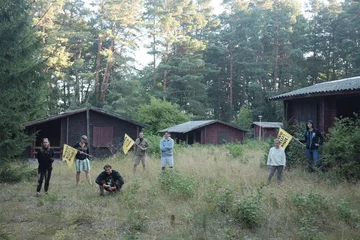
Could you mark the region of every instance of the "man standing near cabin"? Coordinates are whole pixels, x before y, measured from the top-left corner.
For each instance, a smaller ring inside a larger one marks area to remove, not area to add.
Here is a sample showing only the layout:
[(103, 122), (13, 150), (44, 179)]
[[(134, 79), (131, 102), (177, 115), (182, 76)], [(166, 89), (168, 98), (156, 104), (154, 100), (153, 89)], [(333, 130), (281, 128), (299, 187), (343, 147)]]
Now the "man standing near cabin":
[(281, 184), (282, 180), (282, 173), (286, 165), (286, 157), (284, 149), (280, 147), (280, 140), (275, 138), (274, 143), (274, 147), (271, 148), (268, 155), (267, 165), (269, 168), (269, 174), (267, 182), (267, 184), (270, 184), (271, 180), (271, 179), (275, 173), (276, 170), (277, 172), (277, 180), (278, 184)]
[(144, 135), (142, 131), (141, 133), (140, 131), (139, 136), (135, 141), (135, 162), (133, 168), (133, 173), (137, 172), (136, 171), (137, 166), (141, 161), (143, 168), (143, 170), (145, 170), (146, 162), (147, 158), (146, 153), (148, 146), (147, 140), (144, 137)]
[(78, 151), (75, 158), (76, 158), (76, 185), (78, 185), (80, 181), (80, 175), (82, 171), (84, 171), (86, 176), (86, 178), (89, 184), (92, 185), (91, 179), (89, 171), (90, 171), (90, 162), (88, 158), (89, 154), (89, 149), (88, 145), (87, 140), (88, 139), (86, 135), (83, 135), (78, 143), (73, 146), (74, 148), (78, 150)]
[(170, 137), (170, 134), (167, 130), (164, 134), (164, 136), (161, 140), (160, 142), (161, 158), (161, 162), (162, 172), (165, 172), (166, 165), (170, 166), (169, 167), (169, 168), (173, 168), (174, 164), (173, 153), (174, 144), (174, 140)]
[(306, 155), (308, 159), (308, 164), (309, 172), (312, 172), (319, 167), (319, 161), (320, 157), (318, 147), (323, 144), (323, 137), (319, 130), (315, 128), (314, 124), (312, 120), (307, 120), (306, 130), (304, 135), (304, 139), (302, 140), (296, 139), (301, 142), (306, 144)]
[(104, 195), (105, 191), (105, 190), (109, 192), (114, 192), (119, 191), (124, 183), (123, 177), (122, 177), (118, 171), (112, 169), (112, 167), (109, 163), (104, 166), (104, 171), (100, 173), (95, 182), (99, 185), (100, 191), (100, 195)]

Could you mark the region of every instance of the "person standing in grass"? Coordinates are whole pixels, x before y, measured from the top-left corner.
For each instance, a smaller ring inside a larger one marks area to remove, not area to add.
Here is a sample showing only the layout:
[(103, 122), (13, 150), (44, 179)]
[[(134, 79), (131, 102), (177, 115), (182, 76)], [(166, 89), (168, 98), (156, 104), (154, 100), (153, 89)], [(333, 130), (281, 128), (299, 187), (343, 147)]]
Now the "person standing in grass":
[(275, 173), (276, 170), (277, 172), (277, 181), (279, 185), (282, 181), (282, 173), (286, 165), (286, 157), (284, 149), (280, 147), (280, 143), (279, 139), (275, 139), (274, 142), (274, 147), (271, 148), (268, 155), (267, 165), (269, 169), (269, 174), (267, 182), (267, 184), (270, 184), (271, 180), (271, 179)]
[(109, 163), (104, 166), (104, 171), (100, 173), (95, 182), (99, 185), (100, 191), (100, 195), (104, 195), (105, 191), (105, 190), (109, 192), (114, 192), (119, 191), (122, 187), (124, 183), (123, 177), (122, 177), (118, 171), (112, 169), (112, 167)]
[(54, 160), (54, 152), (50, 145), (48, 138), (43, 138), (43, 140), (41, 148), (37, 150), (36, 155), (37, 160), (38, 158), (38, 178), (37, 193), (37, 197), (38, 195), (39, 197), (42, 186), (44, 178), (45, 178), (45, 183), (44, 188), (46, 195), (48, 192), (51, 175), (52, 169), (52, 164)]
[(76, 158), (76, 184), (78, 185), (80, 181), (80, 175), (82, 171), (84, 171), (86, 176), (86, 178), (89, 184), (92, 185), (90, 174), (90, 162), (88, 158), (89, 154), (89, 149), (88, 145), (87, 140), (88, 139), (86, 135), (83, 135), (78, 143), (73, 146), (74, 148), (78, 150), (78, 151), (75, 158)]
[(308, 120), (307, 122), (306, 129), (303, 140), (295, 139), (301, 142), (306, 144), (306, 148), (305, 152), (308, 159), (308, 166), (309, 172), (312, 172), (320, 166), (319, 161), (320, 157), (318, 147), (323, 144), (323, 137), (319, 130), (314, 127), (314, 124), (312, 120)]
[(167, 130), (164, 134), (164, 136), (161, 140), (160, 142), (161, 158), (161, 162), (162, 172), (165, 172), (166, 165), (168, 165), (170, 169), (174, 167), (173, 151), (174, 145), (174, 141), (170, 136), (170, 134)]
[(143, 132), (140, 132), (139, 135), (139, 139), (138, 137), (135, 141), (135, 162), (133, 168), (133, 173), (137, 172), (136, 171), (137, 166), (141, 161), (143, 168), (144, 171), (145, 169), (147, 157), (146, 154), (147, 147), (148, 149), (148, 144), (144, 136)]

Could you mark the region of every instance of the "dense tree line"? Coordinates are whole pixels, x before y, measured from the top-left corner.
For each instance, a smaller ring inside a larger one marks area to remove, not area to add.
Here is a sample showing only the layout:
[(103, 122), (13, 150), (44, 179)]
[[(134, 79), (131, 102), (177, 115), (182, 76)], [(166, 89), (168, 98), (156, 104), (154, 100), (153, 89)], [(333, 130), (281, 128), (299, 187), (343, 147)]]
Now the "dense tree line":
[[(219, 15), (214, 14), (209, 0), (34, 0), (21, 0), (11, 1), (5, 0), (0, 4), (1, 14), (0, 32), (1, 38), (1, 105), (3, 109), (0, 124), (10, 125), (31, 119), (41, 116), (53, 114), (88, 105), (96, 106), (147, 122), (152, 122), (138, 111), (151, 101), (158, 106), (168, 102), (178, 105), (180, 110), (191, 119), (213, 118), (237, 123), (246, 127), (249, 121), (254, 120), (261, 114), (266, 121), (282, 120), (282, 106), (278, 103), (268, 103), (267, 96), (325, 81), (360, 75), (360, 3), (355, 0), (309, 0), (305, 9), (292, 0), (223, 0), (225, 11)], [(134, 53), (144, 43), (153, 59), (146, 67), (140, 68)], [(15, 115), (6, 115), (10, 112)]]

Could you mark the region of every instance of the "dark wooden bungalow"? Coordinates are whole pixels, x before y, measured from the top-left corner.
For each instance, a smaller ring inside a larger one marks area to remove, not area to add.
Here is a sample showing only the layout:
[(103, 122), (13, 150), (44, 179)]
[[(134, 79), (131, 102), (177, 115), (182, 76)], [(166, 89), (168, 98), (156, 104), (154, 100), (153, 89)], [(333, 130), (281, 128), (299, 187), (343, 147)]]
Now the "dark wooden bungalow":
[(326, 133), (334, 124), (336, 117), (353, 117), (355, 113), (360, 113), (360, 76), (356, 77), (333, 81), (321, 83), (310, 86), (276, 96), (269, 98), (269, 100), (282, 100), (284, 103), (284, 117), (289, 123), (295, 120), (299, 122), (305, 122), (310, 119), (313, 120), (319, 130)]
[(43, 138), (45, 137), (49, 138), (52, 147), (56, 153), (57, 157), (61, 157), (62, 148), (64, 144), (73, 145), (80, 140), (81, 135), (87, 135), (91, 154), (95, 157), (104, 157), (109, 156), (115, 153), (120, 149), (125, 133), (134, 139), (136, 138), (138, 134), (145, 125), (122, 117), (116, 114), (110, 113), (98, 108), (90, 107), (75, 110), (38, 120), (25, 123), (26, 130), (28, 134), (32, 134), (36, 133), (36, 140), (26, 150), (24, 154), (26, 158), (34, 158), (35, 149), (40, 147)]
[(164, 129), (158, 132), (164, 133), (165, 131), (169, 131), (173, 139), (177, 141), (178, 144), (181, 141), (190, 144), (196, 143), (205, 144), (222, 144), (228, 142), (244, 142), (245, 133), (246, 131), (242, 129), (235, 125), (216, 120), (203, 120), (201, 121), (191, 121)]
[[(253, 129), (254, 127), (254, 138), (257, 139), (267, 139), (271, 137), (277, 137), (278, 131), (283, 125), (281, 122), (253, 122), (251, 126)], [(260, 135), (261, 133), (261, 137)]]

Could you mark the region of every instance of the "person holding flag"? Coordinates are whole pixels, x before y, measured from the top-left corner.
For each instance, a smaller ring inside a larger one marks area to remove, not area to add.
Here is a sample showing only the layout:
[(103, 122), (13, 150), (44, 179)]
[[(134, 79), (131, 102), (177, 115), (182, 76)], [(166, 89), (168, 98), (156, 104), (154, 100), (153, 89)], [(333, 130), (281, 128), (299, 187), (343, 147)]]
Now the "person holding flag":
[(139, 139), (138, 137), (135, 141), (134, 149), (135, 147), (135, 160), (133, 168), (133, 173), (137, 172), (136, 171), (137, 165), (141, 162), (143, 166), (143, 170), (145, 170), (146, 162), (146, 151), (148, 147), (148, 145), (147, 141), (144, 137), (143, 131), (139, 133)]
[(87, 140), (88, 139), (86, 135), (82, 135), (84, 136), (81, 136), (80, 142), (76, 143), (73, 147), (78, 151), (75, 158), (76, 158), (75, 165), (76, 163), (76, 185), (78, 185), (80, 181), (80, 175), (82, 171), (84, 171), (86, 176), (86, 178), (89, 184), (92, 185), (90, 174), (90, 162), (88, 158), (89, 154), (89, 149), (88, 145)]
[(301, 140), (297, 139), (295, 139), (299, 141), (306, 144), (306, 148), (305, 152), (308, 159), (308, 166), (309, 172), (313, 172), (315, 166), (315, 168), (319, 166), (319, 161), (320, 157), (319, 152), (318, 150), (319, 146), (323, 144), (323, 137), (319, 130), (314, 127), (314, 124), (312, 120), (308, 120), (306, 126), (306, 130), (304, 134), (304, 139)]
[(276, 138), (274, 141), (274, 147), (271, 148), (268, 155), (267, 165), (269, 168), (269, 174), (267, 182), (267, 184), (270, 184), (271, 180), (271, 179), (275, 173), (276, 170), (277, 172), (277, 180), (278, 184), (281, 184), (282, 180), (282, 173), (286, 165), (286, 157), (284, 149), (280, 146), (280, 140)]
[(37, 194), (35, 194), (39, 197), (42, 186), (44, 178), (45, 178), (45, 183), (44, 188), (46, 195), (48, 192), (51, 175), (52, 169), (52, 164), (54, 160), (54, 152), (50, 145), (48, 138), (43, 138), (43, 140), (42, 145), (40, 149), (37, 149), (36, 156), (37, 159), (39, 164), (38, 167), (38, 177)]

